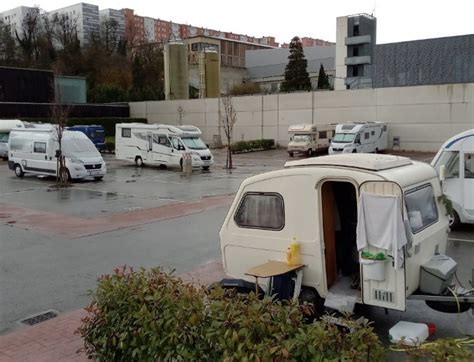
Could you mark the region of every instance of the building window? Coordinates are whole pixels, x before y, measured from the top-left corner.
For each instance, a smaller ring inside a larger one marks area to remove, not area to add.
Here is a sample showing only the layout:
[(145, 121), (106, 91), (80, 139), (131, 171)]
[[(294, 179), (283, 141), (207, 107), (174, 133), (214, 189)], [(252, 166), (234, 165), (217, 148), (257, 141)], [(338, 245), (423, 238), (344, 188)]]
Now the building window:
[(354, 25), (353, 30), (353, 36), (359, 36), (359, 25)]
[(34, 142), (34, 153), (40, 153), (45, 154), (46, 152), (46, 143), (44, 142)]
[(353, 68), (353, 77), (358, 77), (358, 67), (356, 66), (351, 67)]
[(353, 56), (359, 56), (359, 49), (358, 47), (354, 47), (353, 50)]
[(121, 134), (122, 138), (131, 138), (131, 128), (122, 128)]
[(285, 217), (283, 197), (280, 194), (274, 193), (254, 192), (250, 192), (245, 194), (234, 217), (235, 222), (239, 227), (278, 231), (283, 229), (285, 224)]
[(405, 195), (405, 200), (412, 232), (417, 233), (436, 222), (438, 219), (438, 212), (433, 189), (431, 185), (423, 185), (407, 192)]

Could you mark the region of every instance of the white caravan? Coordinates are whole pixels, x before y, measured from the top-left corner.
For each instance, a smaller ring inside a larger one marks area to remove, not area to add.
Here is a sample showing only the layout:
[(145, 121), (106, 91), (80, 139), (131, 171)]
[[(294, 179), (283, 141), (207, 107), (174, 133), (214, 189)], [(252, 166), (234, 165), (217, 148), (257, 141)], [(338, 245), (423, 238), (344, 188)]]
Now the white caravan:
[(326, 125), (304, 124), (299, 124), (295, 125), (291, 125), (288, 131), (290, 135), (290, 141), (286, 150), (291, 158), (296, 153), (304, 154), (311, 156), (315, 153), (325, 151), (327, 150), (334, 135), (335, 125)]
[(329, 154), (348, 153), (377, 153), (388, 148), (388, 134), (386, 124), (375, 122), (353, 122), (355, 123), (340, 124), (336, 126), (336, 133), (331, 143), (329, 150)]
[(463, 223), (474, 223), (474, 129), (470, 129), (451, 138), (442, 145), (439, 151), (432, 161), (432, 164), (438, 172), (442, 181), (443, 191), (452, 202), (454, 211), (454, 224)]
[[(348, 154), (317, 157), (287, 162), (283, 169), (250, 177), (241, 184), (220, 231), (221, 250), (225, 272), (236, 286), (238, 281), (255, 282), (249, 271), (259, 268), (269, 261), (286, 262), (288, 245), (295, 238), (299, 244), (302, 268), (302, 291), (299, 295), (314, 303), (330, 296), (340, 300), (353, 298), (353, 302), (396, 310), (405, 310), (407, 296), (417, 297), (420, 284), (421, 266), (430, 261), (437, 253), (444, 254), (446, 250), (448, 225), (445, 207), (438, 198), (442, 194), (439, 179), (434, 168), (428, 164), (393, 155), (359, 154)], [(385, 254), (386, 258), (382, 264), (364, 263), (362, 251)], [(365, 245), (358, 243), (369, 229), (377, 229), (370, 232), (383, 237), (370, 239)], [(353, 290), (350, 286), (352, 277), (358, 277), (360, 285)], [(367, 205), (368, 200), (380, 206), (367, 210), (361, 205)], [(260, 280), (262, 286), (266, 280)]]
[(201, 167), (205, 170), (209, 169), (213, 162), (213, 157), (208, 147), (200, 138), (201, 134), (200, 129), (194, 126), (175, 126), (158, 124), (126, 123), (116, 124), (116, 134), (115, 153), (117, 159), (127, 160), (135, 162), (137, 166), (141, 167), (145, 164), (153, 164), (169, 166), (177, 166), (182, 167), (184, 158), (186, 153), (190, 154), (193, 167)]
[(10, 132), (14, 129), (23, 128), (25, 127), (22, 121), (15, 119), (0, 119), (0, 158), (8, 159), (8, 141)]
[[(57, 176), (57, 156), (59, 153), (59, 145), (57, 139), (57, 130), (56, 126), (50, 125), (42, 125), (37, 128), (32, 128), (18, 129), (11, 132), (9, 140), (9, 168), (15, 172), (16, 176), (23, 177), (25, 173), (30, 173), (38, 175), (44, 175)], [(65, 158), (65, 169), (60, 171), (64, 172), (66, 178), (73, 179), (93, 178), (100, 181), (106, 173), (106, 165), (100, 154), (90, 139), (84, 134), (80, 132), (64, 130), (62, 141), (62, 154)]]

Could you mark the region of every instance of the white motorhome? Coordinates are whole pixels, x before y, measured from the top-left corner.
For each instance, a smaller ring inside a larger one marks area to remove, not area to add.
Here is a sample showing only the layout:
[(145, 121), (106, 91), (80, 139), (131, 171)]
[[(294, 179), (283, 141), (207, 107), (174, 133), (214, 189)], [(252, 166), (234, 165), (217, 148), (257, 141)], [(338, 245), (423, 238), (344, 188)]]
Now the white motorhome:
[(12, 130), (25, 127), (22, 121), (15, 119), (0, 119), (0, 158), (8, 159), (8, 143), (9, 135)]
[[(17, 129), (11, 132), (8, 145), (9, 149), (9, 168), (14, 171), (17, 177), (23, 177), (25, 173), (55, 176), (57, 175), (57, 157), (59, 148), (57, 132), (57, 127), (52, 125), (41, 125), (40, 127), (34, 128)], [(62, 154), (65, 158), (65, 169), (59, 171), (64, 173), (65, 177), (73, 180), (76, 179), (93, 178), (100, 181), (106, 173), (106, 165), (100, 154), (92, 142), (87, 136), (80, 132), (70, 131), (64, 130), (62, 138)]]
[(454, 224), (463, 223), (474, 223), (474, 129), (471, 129), (454, 136), (444, 143), (433, 160), (432, 164), (438, 172), (442, 181), (443, 191), (452, 202), (454, 211)]
[(290, 125), (288, 132), (290, 135), (290, 141), (286, 150), (291, 158), (296, 153), (304, 154), (311, 156), (315, 153), (325, 151), (327, 150), (334, 135), (335, 125), (296, 124), (298, 125)]
[(201, 134), (200, 129), (194, 126), (175, 126), (158, 124), (126, 123), (116, 124), (116, 137), (115, 150), (116, 158), (135, 162), (137, 166), (141, 167), (145, 164), (152, 164), (182, 167), (185, 154), (190, 153), (193, 167), (201, 167), (207, 171), (213, 163), (213, 157), (208, 147), (200, 138)]
[[(236, 280), (255, 281), (249, 271), (260, 267), (270, 260), (286, 263), (288, 246), (294, 237), (299, 244), (302, 268), (302, 293), (313, 302), (326, 298), (341, 300), (351, 298), (357, 303), (397, 310), (405, 310), (407, 297), (416, 294), (420, 286), (420, 268), (437, 254), (444, 254), (446, 250), (448, 223), (445, 207), (438, 199), (441, 194), (440, 182), (435, 169), (428, 164), (393, 155), (360, 154), (326, 156), (287, 162), (283, 169), (250, 177), (241, 184), (220, 231), (221, 251), (226, 275)], [(381, 253), (387, 257), (382, 264), (362, 263), (362, 252)], [(354, 276), (360, 280), (359, 288), (352, 289), (350, 284)], [(360, 245), (363, 235), (374, 235), (381, 235), (372, 239), (368, 236), (368, 243)], [(369, 200), (380, 207), (366, 209), (361, 207), (368, 204)]]
[(377, 153), (388, 148), (388, 134), (386, 124), (375, 122), (353, 122), (355, 123), (340, 124), (336, 126), (336, 133), (332, 140), (329, 150), (329, 154), (348, 153)]

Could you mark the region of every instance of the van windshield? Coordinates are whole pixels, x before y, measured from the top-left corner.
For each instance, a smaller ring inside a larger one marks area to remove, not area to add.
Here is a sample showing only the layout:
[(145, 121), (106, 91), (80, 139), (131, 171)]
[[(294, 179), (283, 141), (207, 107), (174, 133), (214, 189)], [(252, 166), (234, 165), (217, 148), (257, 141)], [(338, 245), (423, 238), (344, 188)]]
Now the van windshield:
[(190, 138), (181, 138), (183, 142), (187, 147), (188, 148), (194, 150), (203, 150), (208, 148), (204, 142), (199, 138), (194, 138), (188, 137)]
[(349, 143), (353, 142), (354, 138), (355, 138), (355, 134), (343, 133), (339, 133), (335, 135), (332, 141), (336, 143)]
[(308, 135), (296, 135), (293, 137), (293, 141), (296, 142), (309, 142), (311, 139), (312, 138)]
[(9, 138), (9, 133), (0, 133), (0, 142), (5, 143), (7, 143)]
[(100, 157), (100, 155), (93, 143), (88, 139), (67, 139), (63, 141), (63, 152), (65, 156), (70, 156), (79, 155), (83, 157)]

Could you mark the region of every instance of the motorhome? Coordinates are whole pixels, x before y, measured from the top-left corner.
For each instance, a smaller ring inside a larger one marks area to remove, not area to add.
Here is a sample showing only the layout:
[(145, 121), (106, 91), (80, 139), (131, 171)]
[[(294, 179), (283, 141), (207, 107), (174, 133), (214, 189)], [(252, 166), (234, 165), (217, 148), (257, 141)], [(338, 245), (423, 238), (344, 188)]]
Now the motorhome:
[[(57, 167), (57, 158), (59, 155), (58, 130), (57, 126), (51, 125), (41, 125), (41, 127), (35, 128), (16, 129), (10, 133), (9, 144), (9, 168), (14, 171), (17, 177), (23, 177), (25, 173), (29, 173), (37, 175), (45, 175), (56, 176), (58, 172)], [(76, 179), (93, 178), (100, 181), (106, 173), (106, 165), (100, 154), (90, 139), (81, 132), (64, 130), (62, 134), (62, 154), (65, 158), (65, 169), (58, 171), (63, 172), (63, 176), (72, 180)]]
[[(287, 265), (288, 244), (294, 240), (298, 243), (302, 269), (301, 290), (299, 295), (316, 304), (321, 300), (362, 304), (404, 311), (407, 298), (417, 296), (420, 300), (419, 289), (431, 290), (420, 282), (423, 267), (428, 263), (440, 263), (435, 259), (446, 252), (448, 222), (445, 206), (438, 198), (442, 193), (436, 170), (429, 164), (394, 155), (358, 154), (324, 156), (287, 162), (283, 169), (250, 177), (242, 183), (220, 230), (221, 251), (225, 273), (230, 279), (223, 280), (221, 284), (238, 285), (239, 281), (255, 282), (254, 276), (260, 275), (250, 271), (272, 261)], [(260, 285), (268, 289), (268, 279), (260, 281)]]
[(377, 122), (353, 122), (355, 123), (340, 124), (336, 126), (336, 133), (332, 140), (329, 150), (329, 154), (348, 153), (377, 153), (388, 148), (388, 134), (386, 124)]
[(454, 225), (461, 223), (474, 223), (474, 129), (471, 129), (454, 136), (444, 143), (434, 158), (432, 164), (438, 172), (442, 181), (443, 193), (451, 200), (454, 211), (453, 220)]
[(0, 119), (0, 158), (8, 159), (8, 141), (10, 133), (13, 129), (24, 128), (23, 122), (17, 119)]
[(75, 125), (67, 128), (67, 129), (73, 131), (79, 131), (85, 134), (94, 144), (99, 152), (105, 151), (105, 131), (102, 125)]
[(286, 150), (291, 158), (295, 154), (304, 154), (310, 157), (314, 154), (319, 152), (326, 151), (328, 148), (334, 135), (335, 125), (326, 125), (304, 124), (290, 125), (288, 132), (290, 136), (290, 141)]
[(158, 124), (126, 123), (116, 124), (116, 132), (115, 153), (117, 159), (128, 160), (134, 162), (140, 167), (146, 164), (183, 167), (183, 160), (187, 153), (191, 156), (192, 167), (200, 167), (207, 171), (213, 163), (213, 157), (208, 147), (200, 138), (201, 134), (200, 129), (194, 126), (175, 126)]

